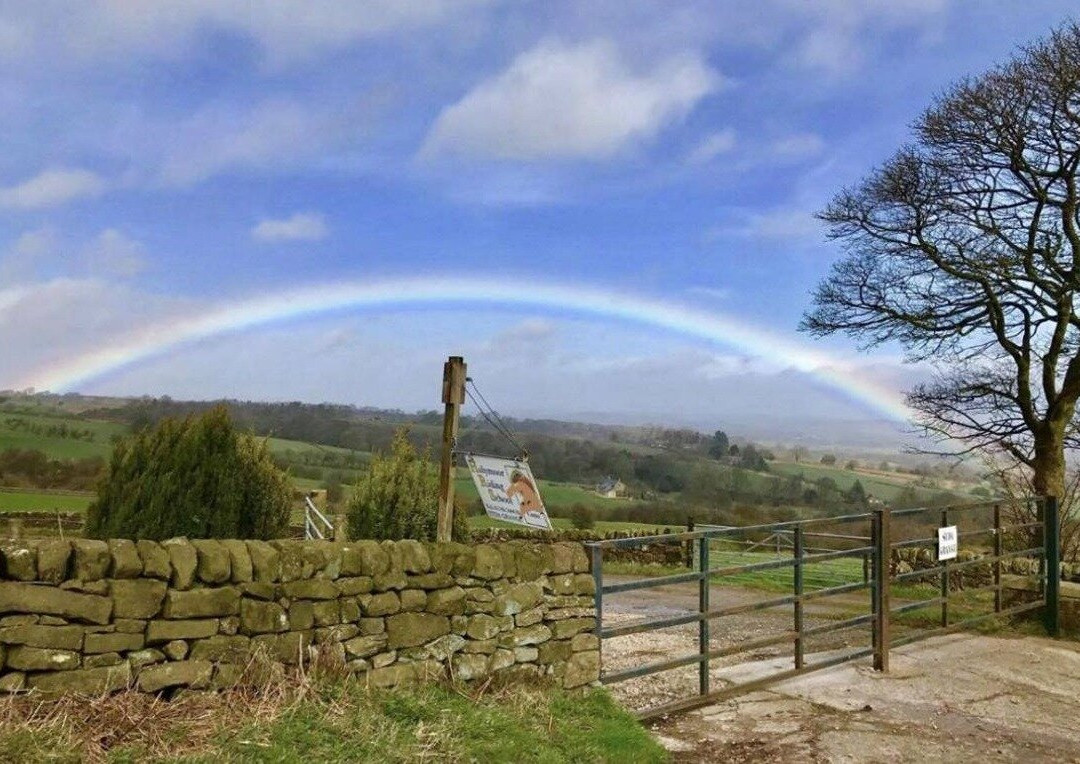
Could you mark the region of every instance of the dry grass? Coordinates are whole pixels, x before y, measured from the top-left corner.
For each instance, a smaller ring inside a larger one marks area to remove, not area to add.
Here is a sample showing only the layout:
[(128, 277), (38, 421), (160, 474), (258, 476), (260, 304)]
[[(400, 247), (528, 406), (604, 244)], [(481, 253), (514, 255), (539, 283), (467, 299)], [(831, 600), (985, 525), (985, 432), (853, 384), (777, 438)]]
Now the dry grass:
[(48, 701), (29, 695), (0, 698), (0, 762), (49, 761), (87, 762), (169, 760), (228, 762), (239, 761), (413, 761), (662, 761), (663, 753), (640, 727), (602, 691), (562, 692), (542, 682), (490, 681), (467, 686), (455, 683), (391, 690), (368, 689), (362, 681), (350, 680), (338, 662), (321, 656), (306, 667), (268, 672), (263, 665), (253, 664), (243, 686), (220, 692), (179, 691), (168, 699), (131, 690), (99, 697), (67, 696)]

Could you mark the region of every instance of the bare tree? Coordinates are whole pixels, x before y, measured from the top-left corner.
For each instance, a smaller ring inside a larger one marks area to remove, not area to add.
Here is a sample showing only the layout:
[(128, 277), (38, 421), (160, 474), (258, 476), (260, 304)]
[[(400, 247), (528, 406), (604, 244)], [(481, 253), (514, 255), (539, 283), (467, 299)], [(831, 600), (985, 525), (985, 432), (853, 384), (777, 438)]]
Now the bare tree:
[(928, 363), (934, 370), (933, 380), (908, 394), (919, 423), (933, 433), (960, 442), (957, 452), (999, 449), (1030, 469), (1033, 491), (1062, 497), (1066, 488), (1065, 449), (1074, 434), (1073, 420), (1080, 389), (1080, 319), (1074, 307), (1080, 280), (1080, 26), (1068, 23), (987, 74), (960, 82), (938, 99), (914, 125), (915, 138), (859, 185), (838, 194), (820, 216), (828, 225), (830, 238), (841, 243), (846, 253), (817, 289), (802, 328), (820, 336), (843, 331), (869, 346), (894, 342), (904, 347), (909, 361)]

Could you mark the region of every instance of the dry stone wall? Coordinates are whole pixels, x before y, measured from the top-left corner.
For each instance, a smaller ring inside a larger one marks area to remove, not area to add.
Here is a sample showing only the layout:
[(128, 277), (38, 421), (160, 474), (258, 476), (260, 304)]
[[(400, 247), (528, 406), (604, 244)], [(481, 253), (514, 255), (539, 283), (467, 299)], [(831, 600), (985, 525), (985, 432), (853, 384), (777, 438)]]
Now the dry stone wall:
[(171, 540), (163, 542), (40, 539), (0, 543), (0, 691), (102, 693), (133, 686), (149, 693), (175, 688), (218, 689), (246, 680), (252, 666), (294, 665), (316, 659), (337, 663), (375, 687), (449, 676), (466, 681), (502, 673), (551, 678), (568, 689), (598, 680), (600, 660), (593, 605), (594, 585), (584, 547), (577, 543), (428, 544), (415, 541), (381, 542)]

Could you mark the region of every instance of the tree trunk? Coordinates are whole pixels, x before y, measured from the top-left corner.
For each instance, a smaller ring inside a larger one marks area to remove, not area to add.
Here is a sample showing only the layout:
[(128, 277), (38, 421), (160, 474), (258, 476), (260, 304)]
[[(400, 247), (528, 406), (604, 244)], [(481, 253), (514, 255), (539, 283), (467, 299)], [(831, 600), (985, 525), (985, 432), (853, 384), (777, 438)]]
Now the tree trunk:
[(1036, 496), (1053, 496), (1061, 500), (1065, 494), (1066, 470), (1064, 448), (1064, 423), (1049, 422), (1036, 436), (1035, 441), (1032, 486)]

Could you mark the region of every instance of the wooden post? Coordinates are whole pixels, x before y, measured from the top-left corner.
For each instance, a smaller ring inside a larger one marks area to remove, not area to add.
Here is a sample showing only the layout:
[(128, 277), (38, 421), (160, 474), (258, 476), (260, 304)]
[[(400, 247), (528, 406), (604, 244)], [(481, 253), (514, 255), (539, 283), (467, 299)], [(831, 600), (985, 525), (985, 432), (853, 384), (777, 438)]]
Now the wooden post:
[(461, 356), (450, 356), (444, 366), (442, 389), (442, 400), (445, 405), (440, 468), (440, 486), (437, 525), (437, 541), (444, 542), (451, 541), (453, 518), (454, 486), (454, 463), (453, 452), (458, 431), (460, 409), (465, 399), (466, 365)]
[(875, 626), (872, 632), (875, 638), (874, 653), (874, 669), (883, 672), (889, 672), (890, 627), (890, 576), (891, 554), (890, 511), (888, 507), (874, 510), (874, 544), (875, 548), (874, 561), (873, 609)]
[(794, 528), (793, 543), (793, 556), (795, 560), (793, 567), (794, 623), (794, 631), (796, 632), (794, 661), (796, 670), (804, 668), (803, 617), (803, 564), (804, 548), (803, 527), (800, 523)]

